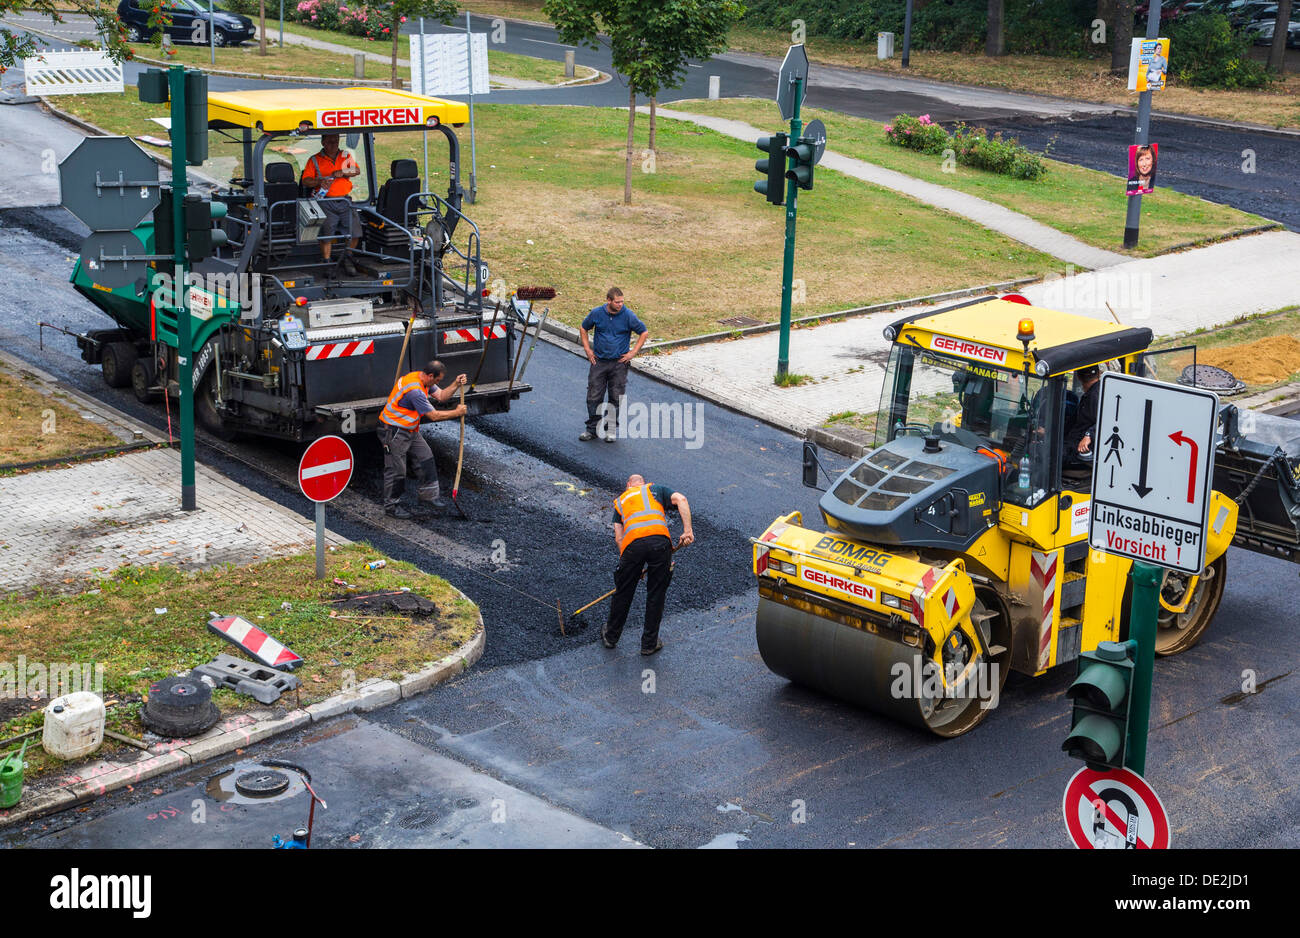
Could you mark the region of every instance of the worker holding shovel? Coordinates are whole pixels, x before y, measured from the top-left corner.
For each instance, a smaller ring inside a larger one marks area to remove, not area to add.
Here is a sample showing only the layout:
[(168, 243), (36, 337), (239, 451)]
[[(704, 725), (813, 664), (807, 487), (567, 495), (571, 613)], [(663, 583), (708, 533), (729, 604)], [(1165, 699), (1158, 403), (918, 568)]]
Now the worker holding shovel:
[(674, 507), (682, 517), (683, 531), (677, 547), (682, 547), (694, 542), (689, 504), (685, 496), (662, 485), (648, 485), (641, 475), (631, 475), (627, 481), (625, 491), (614, 500), (614, 536), (620, 552), (620, 561), (615, 573), (615, 589), (608, 620), (602, 634), (605, 647), (613, 649), (621, 636), (637, 585), (644, 572), (647, 582), (645, 618), (641, 643), (641, 655), (652, 655), (664, 647), (658, 636), (668, 586), (671, 579), (673, 549), (666, 512)]

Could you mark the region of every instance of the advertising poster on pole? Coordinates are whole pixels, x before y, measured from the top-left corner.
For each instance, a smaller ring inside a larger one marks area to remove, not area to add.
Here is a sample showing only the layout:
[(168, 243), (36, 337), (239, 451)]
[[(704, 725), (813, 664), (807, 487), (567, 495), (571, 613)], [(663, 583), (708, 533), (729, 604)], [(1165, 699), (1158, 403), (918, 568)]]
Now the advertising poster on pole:
[(1151, 194), (1154, 190), (1158, 156), (1158, 143), (1138, 145), (1130, 145), (1128, 152), (1128, 169), (1126, 191), (1128, 196)]
[(1132, 39), (1127, 90), (1141, 92), (1161, 90), (1165, 85), (1169, 56), (1170, 42), (1166, 37), (1156, 39)]

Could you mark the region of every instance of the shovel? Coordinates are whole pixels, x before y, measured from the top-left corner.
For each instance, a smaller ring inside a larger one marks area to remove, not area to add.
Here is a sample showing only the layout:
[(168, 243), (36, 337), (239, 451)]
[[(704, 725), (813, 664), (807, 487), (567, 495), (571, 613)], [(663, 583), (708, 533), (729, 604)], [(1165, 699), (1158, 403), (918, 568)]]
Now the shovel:
[[(585, 627), (585, 623), (581, 617), (582, 613), (609, 598), (617, 591), (617, 587), (574, 611), (569, 618), (569, 624), (574, 626), (579, 630)], [(676, 553), (681, 547), (680, 543), (672, 547), (672, 553)], [(646, 575), (644, 570), (639, 579), (643, 581)], [(670, 571), (675, 567), (675, 562), (670, 564)], [(561, 624), (563, 633), (564, 621), (562, 617)]]

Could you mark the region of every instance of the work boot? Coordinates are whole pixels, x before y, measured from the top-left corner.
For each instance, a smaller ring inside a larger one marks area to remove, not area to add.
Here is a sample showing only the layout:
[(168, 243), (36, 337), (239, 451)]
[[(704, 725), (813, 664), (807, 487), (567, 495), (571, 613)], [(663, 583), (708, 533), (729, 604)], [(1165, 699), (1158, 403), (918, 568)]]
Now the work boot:
[(642, 648), (640, 653), (644, 656), (649, 656), (654, 654), (663, 649), (664, 644), (661, 640), (656, 643), (655, 647), (648, 649)]
[(385, 508), (385, 515), (391, 517), (401, 520), (411, 519), (412, 515), (409, 511), (399, 505)]
[(354, 277), (359, 276), (360, 272), (350, 255), (344, 255), (340, 265), (342, 270), (347, 276)]
[(585, 431), (577, 438), (581, 441), (585, 442), (590, 441), (596, 438), (594, 434), (590, 431)]
[(423, 497), (419, 498), (420, 503), (438, 510), (444, 510), (449, 506), (450, 502), (446, 499), (439, 496), (429, 498)]

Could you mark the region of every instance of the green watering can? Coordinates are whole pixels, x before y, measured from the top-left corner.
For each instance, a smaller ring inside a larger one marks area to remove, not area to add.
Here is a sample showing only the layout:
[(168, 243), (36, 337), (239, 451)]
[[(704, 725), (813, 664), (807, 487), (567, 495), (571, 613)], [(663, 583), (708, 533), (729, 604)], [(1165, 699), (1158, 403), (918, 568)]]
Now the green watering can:
[(25, 750), (30, 742), (29, 738), (16, 754), (12, 754), (0, 762), (0, 809), (7, 809), (17, 805), (22, 795), (24, 760)]

